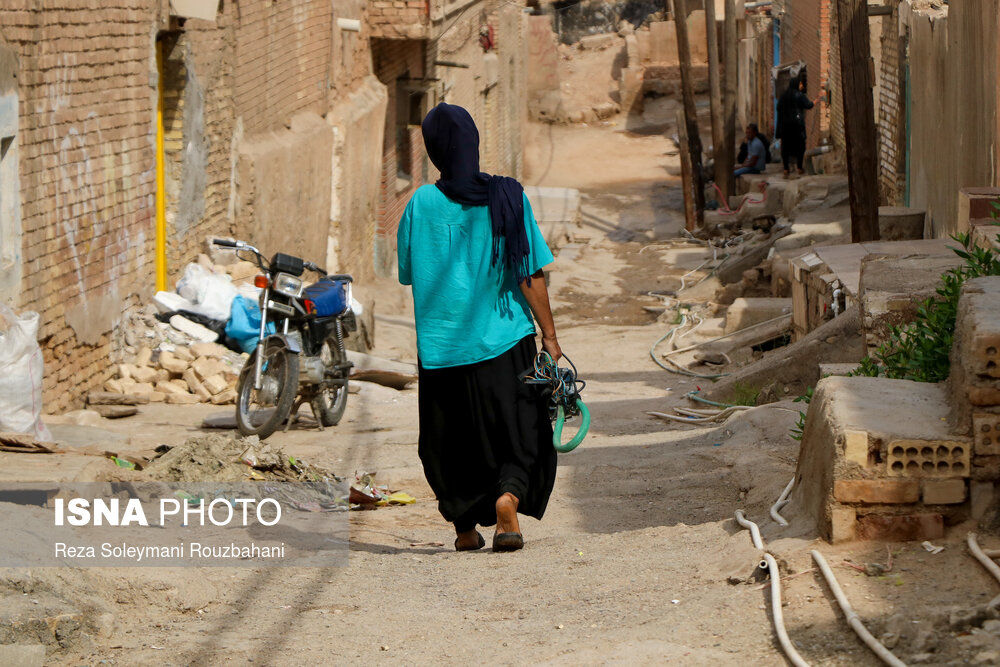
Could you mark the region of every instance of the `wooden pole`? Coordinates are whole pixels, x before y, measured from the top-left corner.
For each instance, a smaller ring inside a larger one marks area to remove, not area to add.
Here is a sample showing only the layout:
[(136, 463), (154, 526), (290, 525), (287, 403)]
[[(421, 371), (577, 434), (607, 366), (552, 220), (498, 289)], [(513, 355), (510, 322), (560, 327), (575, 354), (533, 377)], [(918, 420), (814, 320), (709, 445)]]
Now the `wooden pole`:
[(714, 181), (724, 194), (728, 185), (728, 172), (732, 170), (733, 165), (723, 162), (720, 158), (720, 150), (725, 141), (723, 118), (718, 37), (715, 6), (715, 0), (704, 0), (708, 58), (708, 65), (712, 127), (714, 167)]
[(695, 203), (693, 187), (691, 155), (689, 151), (689, 145), (685, 117), (683, 108), (678, 108), (676, 112), (676, 119), (678, 131), (682, 181), (682, 186), (685, 216), (685, 228), (692, 232), (698, 228), (699, 220)]
[(725, 0), (724, 32), (723, 30), (724, 44), (723, 121), (724, 144), (718, 159), (723, 159), (728, 166), (726, 177), (726, 187), (722, 188), (727, 197), (735, 194), (735, 179), (733, 172), (735, 165), (735, 143), (737, 134), (736, 123), (737, 85), (737, 50), (738, 44), (736, 6), (736, 0)]
[(879, 240), (878, 203), (877, 139), (875, 122), (871, 73), (868, 13), (867, 0), (837, 0), (837, 22), (840, 51), (844, 119), (853, 243)]
[[(684, 118), (684, 127), (686, 134), (687, 151), (689, 156), (691, 188), (685, 190), (685, 198), (693, 197), (696, 224), (700, 227), (703, 222), (703, 212), (705, 207), (704, 186), (702, 164), (702, 145), (698, 126), (693, 83), (690, 67), (690, 46), (687, 29), (686, 0), (673, 0), (673, 9), (681, 83)], [(687, 223), (690, 231), (691, 219)], [(680, 152), (684, 152), (683, 145)]]

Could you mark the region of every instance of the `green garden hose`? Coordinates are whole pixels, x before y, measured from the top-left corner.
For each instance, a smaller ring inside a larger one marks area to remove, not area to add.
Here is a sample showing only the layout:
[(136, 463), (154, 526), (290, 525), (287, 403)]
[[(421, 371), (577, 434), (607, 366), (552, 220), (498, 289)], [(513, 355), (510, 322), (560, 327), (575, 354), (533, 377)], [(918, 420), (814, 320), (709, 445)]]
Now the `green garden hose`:
[(557, 412), (553, 434), (553, 444), (555, 449), (561, 453), (566, 453), (572, 451), (583, 441), (587, 434), (589, 429), (591, 419), (589, 410), (581, 398), (577, 398), (575, 404), (582, 418), (582, 422), (575, 436), (568, 443), (562, 444), (562, 432), (566, 417), (565, 411), (562, 405), (557, 406)]
[[(572, 361), (564, 354), (563, 358), (570, 364), (571, 368), (560, 368), (546, 351), (541, 351), (535, 357), (532, 368), (522, 373), (519, 378), (527, 384), (544, 386), (549, 395), (550, 405), (550, 418), (554, 421), (553, 432), (553, 446), (559, 453), (567, 453), (577, 448), (588, 434), (591, 419), (589, 410), (579, 395), (586, 383), (578, 378), (576, 368)], [(582, 423), (575, 436), (567, 443), (562, 443), (562, 432), (566, 419), (577, 415), (581, 415)]]

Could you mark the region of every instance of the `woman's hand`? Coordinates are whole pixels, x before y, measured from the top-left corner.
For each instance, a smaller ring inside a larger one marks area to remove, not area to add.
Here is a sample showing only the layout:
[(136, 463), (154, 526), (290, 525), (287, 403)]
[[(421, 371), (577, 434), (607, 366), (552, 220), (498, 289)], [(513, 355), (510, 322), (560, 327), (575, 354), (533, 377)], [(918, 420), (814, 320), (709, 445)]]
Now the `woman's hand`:
[(542, 335), (542, 349), (550, 355), (555, 363), (557, 364), (562, 355), (560, 346), (555, 335), (550, 336)]

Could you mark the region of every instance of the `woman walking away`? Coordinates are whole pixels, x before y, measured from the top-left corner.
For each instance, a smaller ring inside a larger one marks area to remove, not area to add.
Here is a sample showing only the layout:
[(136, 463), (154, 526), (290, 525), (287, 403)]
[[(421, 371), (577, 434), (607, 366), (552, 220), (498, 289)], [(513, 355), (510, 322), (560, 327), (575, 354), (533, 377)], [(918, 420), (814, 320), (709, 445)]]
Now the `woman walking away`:
[(781, 150), (785, 177), (789, 177), (791, 160), (795, 160), (799, 175), (804, 174), (804, 157), (807, 137), (804, 116), (805, 110), (814, 108), (814, 103), (810, 101), (805, 93), (805, 81), (799, 76), (791, 78), (787, 89), (778, 102), (778, 123), (777, 134), (781, 141)]
[(556, 458), (546, 400), (536, 386), (523, 384), (518, 375), (531, 367), (536, 353), (534, 317), (542, 331), (542, 348), (556, 360), (561, 356), (542, 268), (553, 260), (520, 184), (514, 179), (479, 172), (479, 133), (466, 109), (443, 103), (431, 110), (421, 125), (427, 154), (442, 175), (435, 185), (424, 185), (414, 193), (400, 221), (397, 237), (399, 282), (412, 286), (418, 346), (419, 400), (419, 455), (428, 481), (438, 500), (440, 512), (457, 530), (456, 551), (475, 550), (486, 545), (476, 526), (497, 526), (493, 541), (493, 551), (515, 551), (523, 546), (517, 513), (541, 519), (555, 480)]

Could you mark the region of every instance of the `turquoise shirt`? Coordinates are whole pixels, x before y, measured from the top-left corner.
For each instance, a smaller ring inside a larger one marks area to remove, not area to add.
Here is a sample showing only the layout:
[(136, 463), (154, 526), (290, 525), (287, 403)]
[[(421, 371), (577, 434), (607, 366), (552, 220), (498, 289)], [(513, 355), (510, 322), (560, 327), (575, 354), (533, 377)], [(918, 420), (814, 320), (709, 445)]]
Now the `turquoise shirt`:
[[(402, 215), (397, 234), (398, 277), (400, 283), (412, 286), (419, 360), (424, 368), (439, 368), (471, 364), (498, 356), (535, 331), (530, 309), (511, 272), (491, 262), (493, 238), (487, 206), (465, 206), (450, 200), (435, 185), (424, 185), (415, 192)], [(524, 218), (530, 250), (528, 258), (529, 276), (554, 260), (546, 244), (525, 195), (524, 200)]]

